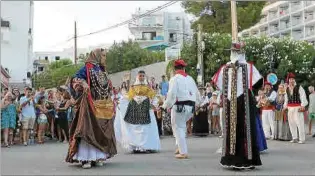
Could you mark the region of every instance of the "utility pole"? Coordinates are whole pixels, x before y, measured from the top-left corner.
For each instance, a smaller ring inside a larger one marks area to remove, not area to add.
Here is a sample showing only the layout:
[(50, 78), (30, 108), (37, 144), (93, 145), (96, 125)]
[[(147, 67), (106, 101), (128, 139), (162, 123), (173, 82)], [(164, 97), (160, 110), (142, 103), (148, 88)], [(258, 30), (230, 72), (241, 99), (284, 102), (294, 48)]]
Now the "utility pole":
[(238, 30), (237, 17), (236, 2), (237, 1), (233, 0), (231, 2), (231, 13), (232, 29), (232, 42), (238, 42)]
[(198, 76), (197, 77), (197, 82), (199, 86), (204, 86), (204, 65), (203, 58), (204, 44), (202, 36), (203, 35), (202, 28), (202, 24), (198, 24), (198, 34), (197, 39), (198, 51), (198, 55), (197, 72)]
[(77, 33), (76, 20), (74, 23), (74, 57), (75, 65), (77, 65)]

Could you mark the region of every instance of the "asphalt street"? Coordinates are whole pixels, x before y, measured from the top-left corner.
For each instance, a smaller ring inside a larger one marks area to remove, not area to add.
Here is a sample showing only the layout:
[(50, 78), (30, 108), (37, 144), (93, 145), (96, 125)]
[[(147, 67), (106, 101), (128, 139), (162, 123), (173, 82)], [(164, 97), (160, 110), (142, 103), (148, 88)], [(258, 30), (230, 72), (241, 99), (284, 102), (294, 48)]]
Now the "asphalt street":
[(64, 160), (67, 150), (67, 144), (59, 143), (52, 141), (46, 143), (42, 145), (22, 146), (14, 146), (10, 148), (1, 148), (1, 174), (4, 175), (237, 175), (235, 174), (249, 175), (315, 175), (315, 139), (308, 136), (305, 144), (293, 144), (288, 142), (276, 141), (268, 141), (268, 151), (260, 156), (264, 165), (252, 171), (235, 171), (222, 168), (219, 163), (220, 159), (220, 154), (216, 153), (221, 144), (221, 140), (217, 137), (212, 136), (203, 138), (193, 137), (188, 138), (189, 155), (190, 159), (184, 160), (179, 160), (174, 158), (174, 138), (170, 137), (164, 137), (161, 139), (162, 149), (161, 153), (151, 154), (132, 154), (124, 153), (119, 147), (119, 154), (107, 161), (103, 167), (97, 167), (86, 170), (82, 169), (79, 164), (66, 164)]

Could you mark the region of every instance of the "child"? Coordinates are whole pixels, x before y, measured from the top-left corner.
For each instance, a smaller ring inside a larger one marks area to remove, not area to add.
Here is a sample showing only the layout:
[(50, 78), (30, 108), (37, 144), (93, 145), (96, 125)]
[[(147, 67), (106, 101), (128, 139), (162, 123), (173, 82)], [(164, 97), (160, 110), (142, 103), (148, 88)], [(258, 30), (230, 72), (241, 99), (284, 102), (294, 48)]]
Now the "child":
[(44, 97), (40, 97), (38, 101), (37, 107), (39, 110), (39, 116), (37, 120), (38, 126), (38, 142), (39, 144), (43, 144), (44, 142), (43, 137), (45, 133), (47, 124), (47, 118), (46, 114), (48, 111), (45, 104), (45, 97), (43, 96)]
[(219, 134), (220, 129), (219, 128), (219, 121), (220, 111), (218, 99), (218, 93), (213, 91), (212, 96), (210, 100), (210, 106), (209, 104), (211, 111), (212, 109), (212, 115), (213, 123), (211, 124), (213, 131), (217, 134)]

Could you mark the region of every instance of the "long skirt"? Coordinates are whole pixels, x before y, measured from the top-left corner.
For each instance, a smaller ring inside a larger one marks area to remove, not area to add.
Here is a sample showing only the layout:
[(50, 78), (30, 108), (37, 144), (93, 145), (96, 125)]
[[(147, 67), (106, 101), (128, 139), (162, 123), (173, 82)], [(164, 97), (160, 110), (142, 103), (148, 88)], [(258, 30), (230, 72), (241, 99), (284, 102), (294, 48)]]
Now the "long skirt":
[(275, 132), (274, 139), (279, 140), (285, 141), (289, 141), (292, 140), (292, 136), (290, 130), (288, 121), (286, 112), (280, 111), (282, 110), (279, 110), (275, 111), (275, 123), (274, 121)]
[(267, 144), (264, 133), (261, 122), (260, 117), (258, 114), (256, 117), (256, 130), (257, 136), (256, 140), (258, 147), (259, 151), (261, 152), (267, 150)]
[(118, 106), (118, 111), (116, 112), (115, 123), (114, 121), (116, 139), (117, 141), (125, 151), (131, 152), (134, 151), (146, 151), (150, 150), (155, 151), (160, 151), (161, 148), (160, 141), (156, 119), (153, 110), (150, 110), (150, 115), (151, 123), (147, 124), (141, 124), (137, 125), (131, 124), (125, 121), (124, 120), (129, 101), (120, 101), (119, 108)]
[[(255, 106), (254, 98), (252, 96), (250, 92), (248, 94), (249, 98), (249, 102), (247, 102), (249, 106), (249, 122), (247, 125), (245, 119), (246, 113), (244, 98), (244, 94), (239, 96), (237, 99), (237, 108), (236, 127), (235, 132), (231, 131), (232, 129), (230, 125), (231, 120), (230, 115), (230, 102), (228, 99), (227, 102), (225, 114), (223, 114), (224, 124), (224, 132), (222, 150), (222, 155), (220, 163), (223, 167), (234, 168), (249, 168), (253, 166), (258, 166), (262, 165), (260, 158), (260, 152), (258, 146), (256, 142), (257, 135), (256, 128), (256, 118), (257, 110)], [(235, 134), (236, 141), (235, 142), (231, 140), (231, 137), (234, 137)], [(250, 129), (245, 127), (248, 125)], [(234, 149), (232, 145), (236, 147)]]
[(208, 112), (206, 111), (201, 111), (196, 115), (194, 116), (193, 121), (193, 127), (192, 131), (193, 135), (198, 136), (205, 136), (209, 135), (209, 129), (208, 116)]

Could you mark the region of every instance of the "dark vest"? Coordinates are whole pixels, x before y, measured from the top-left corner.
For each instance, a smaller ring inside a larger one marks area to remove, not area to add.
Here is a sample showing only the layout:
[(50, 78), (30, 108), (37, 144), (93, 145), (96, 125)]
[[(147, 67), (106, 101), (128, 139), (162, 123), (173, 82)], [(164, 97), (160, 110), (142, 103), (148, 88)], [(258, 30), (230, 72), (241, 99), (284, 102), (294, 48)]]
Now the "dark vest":
[(296, 85), (293, 90), (293, 94), (292, 95), (290, 91), (288, 86), (287, 90), (288, 100), (288, 104), (300, 104), (301, 102), (300, 98), (299, 89), (300, 86), (298, 85)]

